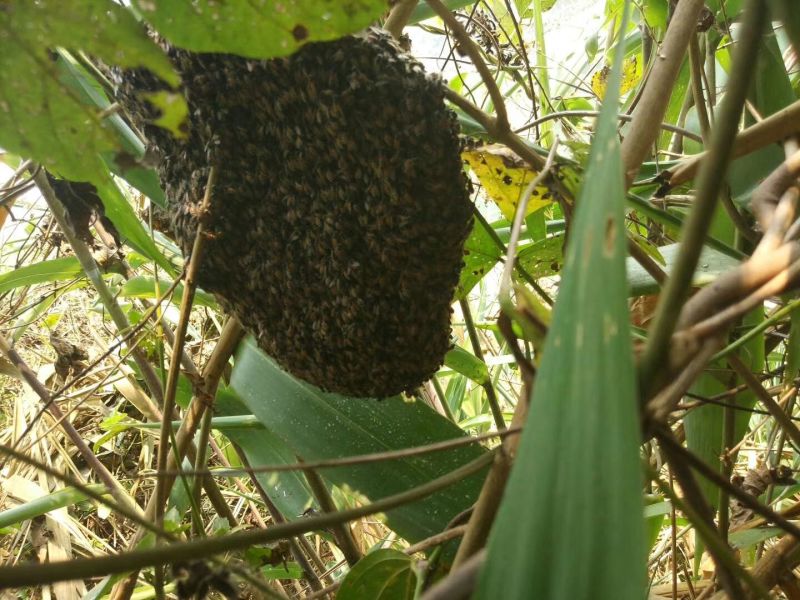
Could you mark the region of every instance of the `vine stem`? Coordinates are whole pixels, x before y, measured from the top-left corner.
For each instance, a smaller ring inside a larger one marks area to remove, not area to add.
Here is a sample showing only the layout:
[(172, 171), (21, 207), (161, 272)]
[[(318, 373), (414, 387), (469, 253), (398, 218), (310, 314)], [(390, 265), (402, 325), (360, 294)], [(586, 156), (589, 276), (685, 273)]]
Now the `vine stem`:
[(358, 455), (348, 456), (340, 458), (283, 464), (261, 465), (257, 467), (187, 470), (170, 470), (154, 474), (159, 477), (169, 477), (181, 474), (186, 475), (196, 475), (222, 477), (234, 477), (243, 474), (251, 474), (325, 469), (364, 464), (401, 459), (473, 445), (490, 439), (503, 438), (520, 434), (522, 428), (513, 426), (501, 431), (495, 431), (477, 435), (446, 440), (429, 444), (395, 450)]
[[(485, 364), (483, 353), (477, 331), (475, 327), (468, 301), (465, 298), (459, 301), (470, 341), (475, 355), (479, 360)], [(506, 429), (506, 426), (496, 393), (490, 376), (487, 381), (481, 384), (486, 393), (488, 401), (497, 429), (502, 430)]]
[(333, 524), (341, 523), (379, 513), (420, 500), (463, 479), (480, 471), (490, 464), (494, 458), (495, 452), (487, 452), (477, 459), (427, 483), (410, 490), (384, 498), (367, 505), (333, 513), (301, 519), (263, 529), (255, 529), (178, 544), (163, 545), (143, 550), (98, 558), (89, 558), (55, 562), (44, 565), (28, 564), (0, 568), (0, 579), (7, 588), (37, 585), (44, 585), (61, 581), (89, 578), (138, 570), (152, 565), (204, 559), (214, 554), (238, 550), (258, 544), (265, 544), (289, 537), (329, 528)]

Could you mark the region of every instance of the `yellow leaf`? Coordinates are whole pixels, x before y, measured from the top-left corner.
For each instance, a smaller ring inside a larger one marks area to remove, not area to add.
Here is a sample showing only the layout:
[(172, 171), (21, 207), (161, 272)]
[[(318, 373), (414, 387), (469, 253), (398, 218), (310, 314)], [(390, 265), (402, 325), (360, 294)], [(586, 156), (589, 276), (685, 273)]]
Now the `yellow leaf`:
[[(620, 93), (624, 94), (633, 89), (641, 78), (641, 69), (635, 55), (625, 59), (623, 63), (623, 75)], [(611, 69), (609, 65), (605, 65), (592, 76), (591, 87), (596, 96), (602, 100), (604, 98)]]
[[(504, 146), (495, 144), (464, 151), (461, 156), (469, 165), (489, 196), (498, 206), (506, 219), (513, 220), (516, 208), (526, 188), (538, 173), (530, 168), (510, 150)], [(542, 185), (534, 189), (529, 200), (525, 216), (553, 203), (556, 199), (553, 192), (549, 187)]]

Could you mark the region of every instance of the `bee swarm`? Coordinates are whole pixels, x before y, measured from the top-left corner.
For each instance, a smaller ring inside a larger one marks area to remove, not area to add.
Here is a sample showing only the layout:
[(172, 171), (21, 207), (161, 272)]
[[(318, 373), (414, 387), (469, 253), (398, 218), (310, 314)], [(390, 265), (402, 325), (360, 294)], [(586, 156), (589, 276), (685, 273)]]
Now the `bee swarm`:
[(449, 347), (451, 303), (462, 263), (463, 245), (471, 224), (472, 209), (461, 165), (456, 117), (444, 106), (440, 80), (425, 74), (421, 65), (399, 49), (387, 35), (372, 29), (367, 36), (309, 44), (289, 57), (262, 61), (221, 54), (198, 54), (172, 48), (168, 52), (182, 78), (190, 113), (187, 140), (178, 140), (165, 130), (147, 123), (155, 114), (139, 93), (161, 87), (154, 76), (140, 70), (122, 72), (118, 80), (118, 96), (163, 158), (158, 169), (169, 201), (172, 226), (185, 255), (191, 250), (197, 224), (196, 208), (202, 200), (210, 164), (218, 167), (209, 225), (213, 234), (207, 241), (198, 285), (216, 294), (225, 309), (239, 318), (265, 351), (291, 373), (327, 390), (354, 396), (384, 397), (415, 389), (435, 373)]

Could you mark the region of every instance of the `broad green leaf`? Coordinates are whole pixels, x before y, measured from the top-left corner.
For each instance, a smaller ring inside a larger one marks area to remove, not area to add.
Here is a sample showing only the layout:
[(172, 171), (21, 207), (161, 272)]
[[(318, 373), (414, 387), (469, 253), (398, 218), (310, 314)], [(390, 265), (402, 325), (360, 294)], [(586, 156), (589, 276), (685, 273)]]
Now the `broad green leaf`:
[[(161, 296), (171, 287), (171, 281), (161, 280), (156, 282), (155, 278), (148, 276), (136, 276), (125, 282), (119, 291), (119, 295), (123, 297), (155, 299)], [(199, 289), (195, 291), (194, 301), (194, 305), (203, 306), (211, 308), (219, 308), (213, 296), (213, 295)], [(183, 293), (183, 284), (178, 284), (168, 301), (176, 305), (180, 305)]]
[(518, 263), (535, 279), (551, 276), (558, 274), (562, 268), (564, 237), (563, 235), (557, 235), (534, 243), (523, 248), (518, 254)]
[(474, 598), (519, 600), (533, 598), (561, 599), (640, 600), (645, 597), (646, 552), (639, 458), (640, 433), (625, 277), (624, 181), (616, 125), (621, 56), (619, 52), (596, 133), (585, 178), (588, 183), (580, 192), (559, 294), (518, 453), (489, 541), (487, 557)]
[[(349, 456), (418, 446), (444, 440), (466, 437), (462, 430), (421, 402), (409, 402), (398, 396), (382, 400), (349, 398), (324, 392), (289, 375), (258, 349), (251, 338), (240, 345), (231, 378), (231, 385), (251, 412), (294, 453), (306, 460)], [(407, 490), (445, 474), (479, 457), (484, 449), (471, 445), (437, 453), (436, 457), (424, 456), (321, 470), (321, 475), (336, 486), (348, 486), (373, 500)], [(477, 498), (485, 473), (481, 472), (418, 502), (389, 511), (386, 516), (389, 526), (409, 541), (417, 541), (441, 531), (453, 516), (470, 506)]]
[(666, 29), (667, 24), (668, 10), (667, 0), (643, 0), (642, 7), (642, 13), (647, 25), (656, 35), (656, 39), (660, 41), (660, 37)]
[(172, 85), (177, 85), (178, 79), (165, 55), (126, 9), (109, 0), (44, 0), (37, 2), (10, 0), (0, 8), (0, 107), (0, 146), (32, 159), (70, 179), (77, 181), (96, 181), (106, 171), (99, 154), (119, 151), (118, 142), (106, 123), (101, 120), (99, 111), (82, 103), (76, 93), (61, 81), (55, 63), (48, 52), (57, 47), (86, 51), (110, 63), (131, 67), (146, 66)]
[[(705, 404), (688, 412), (684, 418), (684, 427), (687, 447), (718, 472), (720, 463), (719, 459), (722, 447), (724, 408), (714, 404)], [(709, 373), (703, 373), (689, 390), (690, 398), (694, 395), (704, 398), (714, 396), (725, 391), (729, 387)], [(698, 478), (698, 484), (704, 492), (707, 500), (714, 508), (718, 507), (719, 489), (715, 484), (703, 478)], [(719, 370), (726, 365), (716, 364), (711, 367)]]
[(783, 379), (788, 385), (796, 378), (800, 369), (800, 310), (796, 310), (791, 313), (789, 337), (787, 341), (787, 349), (786, 364)]
[(770, 4), (774, 13), (782, 22), (796, 53), (800, 53), (800, 4), (795, 0), (770, 0)]
[(172, 43), (180, 47), (200, 52), (226, 52), (254, 58), (267, 58), (291, 54), (307, 42), (330, 40), (361, 30), (379, 17), (386, 9), (386, 0), (322, 0), (280, 3), (269, 0), (229, 0), (222, 2), (211, 0), (196, 0), (192, 2), (155, 2), (151, 0), (133, 0), (133, 4), (145, 20), (152, 24), (157, 31)]
[(782, 534), (783, 532), (780, 528), (774, 527), (760, 527), (758, 528), (746, 529), (733, 532), (729, 535), (729, 542), (737, 549), (743, 549), (760, 543)]
[[(225, 426), (224, 435), (240, 447), (252, 467), (267, 465), (297, 463), (297, 458), (288, 446), (276, 435), (267, 429), (247, 427), (234, 428)], [(293, 520), (301, 516), (306, 509), (317, 504), (304, 476), (298, 470), (289, 472), (257, 473), (256, 477), (286, 519)], [(224, 418), (236, 415), (243, 415), (249, 412), (233, 390), (227, 386), (217, 392), (215, 404), (215, 412)]]
[(646, 504), (644, 513), (645, 519), (645, 526), (647, 534), (647, 548), (652, 549), (660, 534), (664, 519), (671, 509), (671, 504), (660, 497), (656, 496), (645, 497)]
[(464, 265), (460, 274), (459, 283), (456, 290), (456, 299), (464, 299), (475, 286), (494, 266), (501, 259), (501, 251), (488, 232), (481, 221), (475, 219), (472, 230), (465, 243), (464, 256)]
[[(693, 279), (693, 286), (703, 286), (713, 282), (716, 278), (740, 264), (737, 260), (713, 248), (705, 246), (702, 251)], [(658, 285), (649, 273), (634, 259), (629, 257), (626, 263), (631, 297), (656, 293), (659, 289)], [(666, 264), (664, 268), (666, 272), (670, 273), (677, 257), (680, 244), (671, 244), (658, 248)]]
[(174, 138), (183, 139), (187, 138), (188, 124), (188, 117), (189, 109), (186, 101), (180, 93), (178, 93), (163, 90), (155, 92), (143, 93), (143, 97), (152, 105), (159, 110), (159, 116), (152, 121), (153, 124), (168, 130)]
[(301, 568), (297, 563), (291, 562), (285, 565), (273, 566), (267, 566), (261, 569), (261, 574), (267, 579), (300, 579), (304, 576)]
[(762, 37), (757, 66), (754, 72), (754, 78), (749, 99), (755, 106), (764, 118), (784, 108), (797, 99), (792, 87), (790, 80), (775, 33), (772, 32)]
[[(739, 352), (739, 356), (742, 361), (752, 373), (762, 373), (768, 370), (766, 366), (765, 345), (765, 338), (764, 333), (757, 335), (747, 342)], [(735, 426), (734, 445), (738, 444), (748, 430), (751, 414), (747, 409), (753, 408), (757, 401), (757, 397), (753, 391), (747, 388), (735, 397), (735, 404), (746, 409), (735, 411)], [(765, 321), (765, 315), (763, 305), (761, 305), (746, 314), (742, 320), (742, 325), (745, 329), (742, 334), (751, 328), (758, 327)], [(737, 384), (743, 384), (742, 380), (738, 377)]]
[(359, 561), (347, 574), (343, 580), (336, 596), (337, 600), (413, 600), (417, 581), (417, 576), (413, 567), (413, 560), (403, 552), (393, 549), (379, 549), (368, 554)]
[(479, 384), (484, 384), (490, 381), (489, 371), (487, 366), (484, 361), (459, 346), (454, 346), (445, 356), (445, 365), (454, 371), (462, 374)]
[[(664, 122), (669, 123), (675, 123), (679, 121), (680, 113), (687, 93), (689, 93), (690, 73), (690, 69), (688, 57), (682, 64), (674, 85), (673, 85), (668, 105), (664, 115)], [(662, 131), (659, 137), (658, 144), (659, 148), (667, 147), (674, 134), (668, 131)]]
[(69, 256), (56, 259), (42, 261), (21, 267), (0, 275), (0, 293), (4, 293), (15, 288), (49, 282), (70, 280), (83, 276), (82, 266), (75, 256)]

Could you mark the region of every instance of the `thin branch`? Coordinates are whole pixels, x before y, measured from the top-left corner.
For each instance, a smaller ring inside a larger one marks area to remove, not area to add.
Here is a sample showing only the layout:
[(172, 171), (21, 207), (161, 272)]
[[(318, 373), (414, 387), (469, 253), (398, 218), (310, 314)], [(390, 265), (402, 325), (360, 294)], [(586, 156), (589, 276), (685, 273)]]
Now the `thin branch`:
[[(185, 282), (176, 332), (172, 358), (167, 379), (162, 411), (162, 423), (157, 461), (157, 467), (159, 471), (166, 469), (170, 445), (171, 427), (171, 416), (174, 410), (178, 379), (180, 372), (180, 363), (183, 350), (201, 262), (206, 240), (205, 225), (208, 219), (213, 188), (216, 178), (216, 168), (212, 166), (209, 170), (204, 196), (199, 208), (195, 238), (185, 275)], [(157, 500), (155, 515), (156, 523), (161, 524), (167, 500), (162, 479), (157, 479), (154, 494)]]
[[(217, 343), (202, 372), (202, 385), (193, 398), (176, 435), (175, 452), (169, 453), (167, 470), (174, 469), (181, 463), (177, 462), (189, 454), (193, 445), (192, 440), (199, 426), (204, 411), (209, 409), (216, 394), (216, 390), (226, 364), (244, 334), (241, 324), (234, 318), (229, 318)], [(130, 597), (138, 577), (138, 570), (119, 583), (112, 592), (112, 599), (117, 600)], [(147, 518), (153, 519), (156, 511), (157, 496), (152, 494), (144, 511)], [(128, 542), (128, 547), (135, 547), (144, 535), (144, 531), (140, 527)], [(178, 473), (166, 477), (163, 484), (164, 494), (169, 493)], [(204, 486), (208, 490), (218, 490), (210, 475), (205, 477)]]
[[(39, 170), (35, 175), (34, 179), (61, 230), (73, 249), (86, 275), (92, 283), (96, 290), (104, 307), (111, 317), (120, 334), (123, 335), (130, 330), (130, 324), (102, 277), (95, 260), (86, 244), (76, 236), (70, 225), (66, 210), (61, 202), (56, 196), (49, 183), (46, 174), (43, 170)], [(149, 390), (155, 401), (160, 405), (163, 400), (163, 392), (160, 378), (140, 348), (133, 347), (132, 355), (143, 376)]]
[(639, 103), (633, 113), (633, 120), (621, 148), (626, 180), (630, 184), (647, 156), (650, 152), (660, 130), (652, 125), (662, 121), (691, 36), (695, 34), (698, 17), (705, 4), (703, 0), (682, 0), (678, 5), (671, 19), (662, 44), (658, 51), (658, 57), (648, 77)]
[(467, 32), (463, 25), (459, 22), (451, 11), (439, 0), (426, 0), (431, 9), (442, 19), (445, 24), (452, 32), (460, 46), (471, 60), (486, 86), (493, 103), (496, 115), (493, 127), (499, 131), (506, 132), (510, 130), (505, 104), (505, 100), (491, 72), (482, 57), (479, 49)]
[(87, 464), (102, 482), (119, 505), (127, 508), (131, 511), (137, 511), (138, 507), (128, 495), (113, 476), (99, 460), (73, 425), (71, 421), (67, 419), (57, 404), (53, 403), (46, 388), (4, 336), (0, 335), (0, 350), (17, 369), (25, 381), (47, 407), (48, 412), (58, 421), (66, 434)]
[[(690, 500), (686, 487), (688, 481), (687, 476), (691, 477), (691, 473), (682, 464), (680, 469), (676, 469), (675, 461), (670, 461), (672, 466), (676, 471), (676, 477), (687, 497), (685, 501), (676, 495), (673, 490), (654, 473), (653, 479), (662, 491), (693, 524), (715, 561), (720, 582), (732, 598), (744, 598), (744, 592), (741, 587), (740, 580), (745, 582), (750, 590), (759, 598), (766, 600), (771, 600), (768, 590), (749, 573), (737, 560), (729, 545), (719, 535), (710, 516), (704, 515), (701, 509), (694, 503), (699, 500), (706, 503), (695, 481), (687, 487), (695, 488)], [(682, 472), (683, 477), (678, 475), (678, 471)]]
[[(354, 539), (348, 523), (340, 523), (330, 527), (337, 544), (344, 555), (348, 565), (352, 567), (361, 559), (362, 555)], [(319, 474), (313, 469), (308, 468), (303, 471), (310, 488), (316, 499), (322, 512), (327, 513), (332, 513), (336, 512), (336, 506), (325, 483)]]
[(708, 146), (710, 142), (710, 135), (711, 127), (707, 110), (707, 106), (703, 91), (703, 63), (699, 44), (697, 34), (693, 33), (690, 37), (689, 44), (690, 67), (691, 73), (691, 87), (696, 113), (697, 114), (704, 145)]
[(44, 585), (60, 581), (83, 579), (138, 570), (152, 565), (172, 563), (183, 560), (207, 559), (211, 555), (238, 550), (258, 544), (265, 544), (289, 537), (326, 529), (332, 525), (387, 511), (422, 499), (484, 469), (494, 459), (494, 452), (489, 452), (471, 462), (427, 483), (410, 490), (384, 498), (367, 505), (329, 514), (301, 519), (273, 526), (266, 530), (255, 529), (178, 544), (165, 545), (123, 554), (94, 558), (86, 558), (40, 564), (26, 564), (8, 567), (0, 567), (0, 579), (7, 588)]
[[(691, 286), (692, 279), (717, 202), (731, 155), (731, 149), (754, 70), (762, 34), (768, 20), (768, 12), (763, 5), (763, 0), (748, 0), (745, 7), (740, 39), (735, 51), (735, 56), (728, 88), (717, 115), (709, 158), (704, 164), (700, 176), (695, 203), (682, 231), (682, 241), (676, 263), (662, 292), (639, 369), (640, 380), (643, 386), (642, 392), (646, 398), (654, 393), (663, 382), (663, 378), (655, 376), (663, 369), (663, 364), (669, 353), (670, 341), (683, 305)], [(693, 3), (685, 1), (678, 4), (677, 12)]]
[(481, 550), (467, 560), (457, 569), (453, 569), (447, 577), (439, 582), (422, 595), (420, 600), (465, 600), (471, 597), (477, 582), (478, 576), (486, 557), (486, 550)]
[(398, 0), (392, 8), (382, 27), (391, 34), (395, 39), (399, 39), (402, 34), (403, 30), (417, 5), (419, 0)]
[[(550, 113), (534, 120), (524, 126), (514, 130), (514, 133), (521, 133), (547, 121), (557, 119), (571, 117), (598, 117), (601, 111), (589, 110), (565, 110)], [(659, 123), (662, 130), (678, 133), (695, 141), (702, 142), (702, 138), (690, 130), (668, 123)], [(632, 121), (633, 116), (624, 113), (620, 113), (616, 116), (619, 121), (628, 122)]]
[(768, 231), (774, 214), (781, 198), (788, 189), (797, 183), (797, 178), (800, 173), (800, 150), (790, 156), (766, 178), (761, 182), (753, 193), (751, 199), (751, 205), (761, 227), (762, 231)]
[(409, 448), (331, 459), (283, 464), (264, 465), (248, 468), (234, 468), (190, 470), (168, 470), (162, 473), (140, 474), (139, 477), (173, 477), (179, 474), (190, 475), (210, 475), (216, 477), (234, 477), (244, 474), (250, 474), (295, 471), (302, 471), (308, 469), (316, 469), (334, 468), (407, 458), (471, 445), (495, 438), (504, 438), (518, 435), (521, 431), (521, 427), (513, 426), (501, 431), (490, 432), (479, 435), (457, 438)]
[[(479, 360), (485, 364), (485, 360), (476, 329), (472, 317), (468, 301), (465, 298), (459, 301), (465, 322), (468, 335), (472, 345), (474, 354)], [(502, 430), (506, 429), (506, 425), (491, 378), (489, 378), (486, 382), (481, 384), (485, 391), (487, 398), (497, 429)]]
[[(737, 372), (744, 382), (775, 419), (785, 433), (792, 441), (796, 447), (800, 448), (800, 430), (794, 422), (765, 389), (761, 383), (755, 378), (750, 370), (741, 360), (737, 355), (733, 354), (728, 357), (728, 361), (731, 366)], [(800, 535), (800, 527), (796, 530)]]
[[(783, 140), (800, 131), (800, 99), (790, 105), (776, 112), (739, 133), (733, 143), (732, 158), (737, 158), (751, 153), (773, 143)], [(709, 150), (686, 159), (666, 173), (670, 187), (674, 188), (694, 178), (704, 161), (709, 159)]]
[(556, 137), (541, 170), (526, 187), (519, 202), (516, 207), (507, 250), (505, 266), (501, 279), (499, 295), (501, 305), (509, 300), (511, 288), (511, 275), (516, 258), (517, 246), (528, 203), (534, 190), (547, 178), (554, 163), (559, 142)]
[[(497, 454), (469, 518), (468, 526), (453, 562), (454, 570), (483, 548), (500, 505), (511, 470), (519, 442), (519, 435), (504, 440)], [(523, 397), (519, 399), (516, 405), (509, 430), (520, 430), (527, 418), (533, 382), (531, 377), (523, 390)], [(512, 339), (508, 342), (515, 343)]]
[[(301, 546), (301, 541), (307, 542), (302, 534), (297, 536), (292, 536), (286, 539), (291, 553), (297, 563), (299, 564), (304, 576), (308, 581), (312, 589), (317, 591), (322, 589), (323, 585), (308, 559), (303, 553)], [(251, 483), (264, 503), (270, 516), (275, 524), (285, 523), (288, 521), (257, 478), (252, 477)], [(237, 455), (244, 465), (249, 466), (249, 464), (246, 454), (238, 444), (233, 444)], [(307, 549), (313, 551), (308, 545)]]
[(762, 503), (756, 498), (728, 481), (714, 469), (710, 467), (700, 458), (677, 442), (673, 436), (662, 429), (655, 434), (660, 443), (667, 446), (693, 469), (698, 472), (706, 479), (718, 487), (723, 488), (745, 506), (763, 517), (768, 523), (772, 523), (792, 535), (795, 539), (800, 540), (800, 528), (794, 523)]

